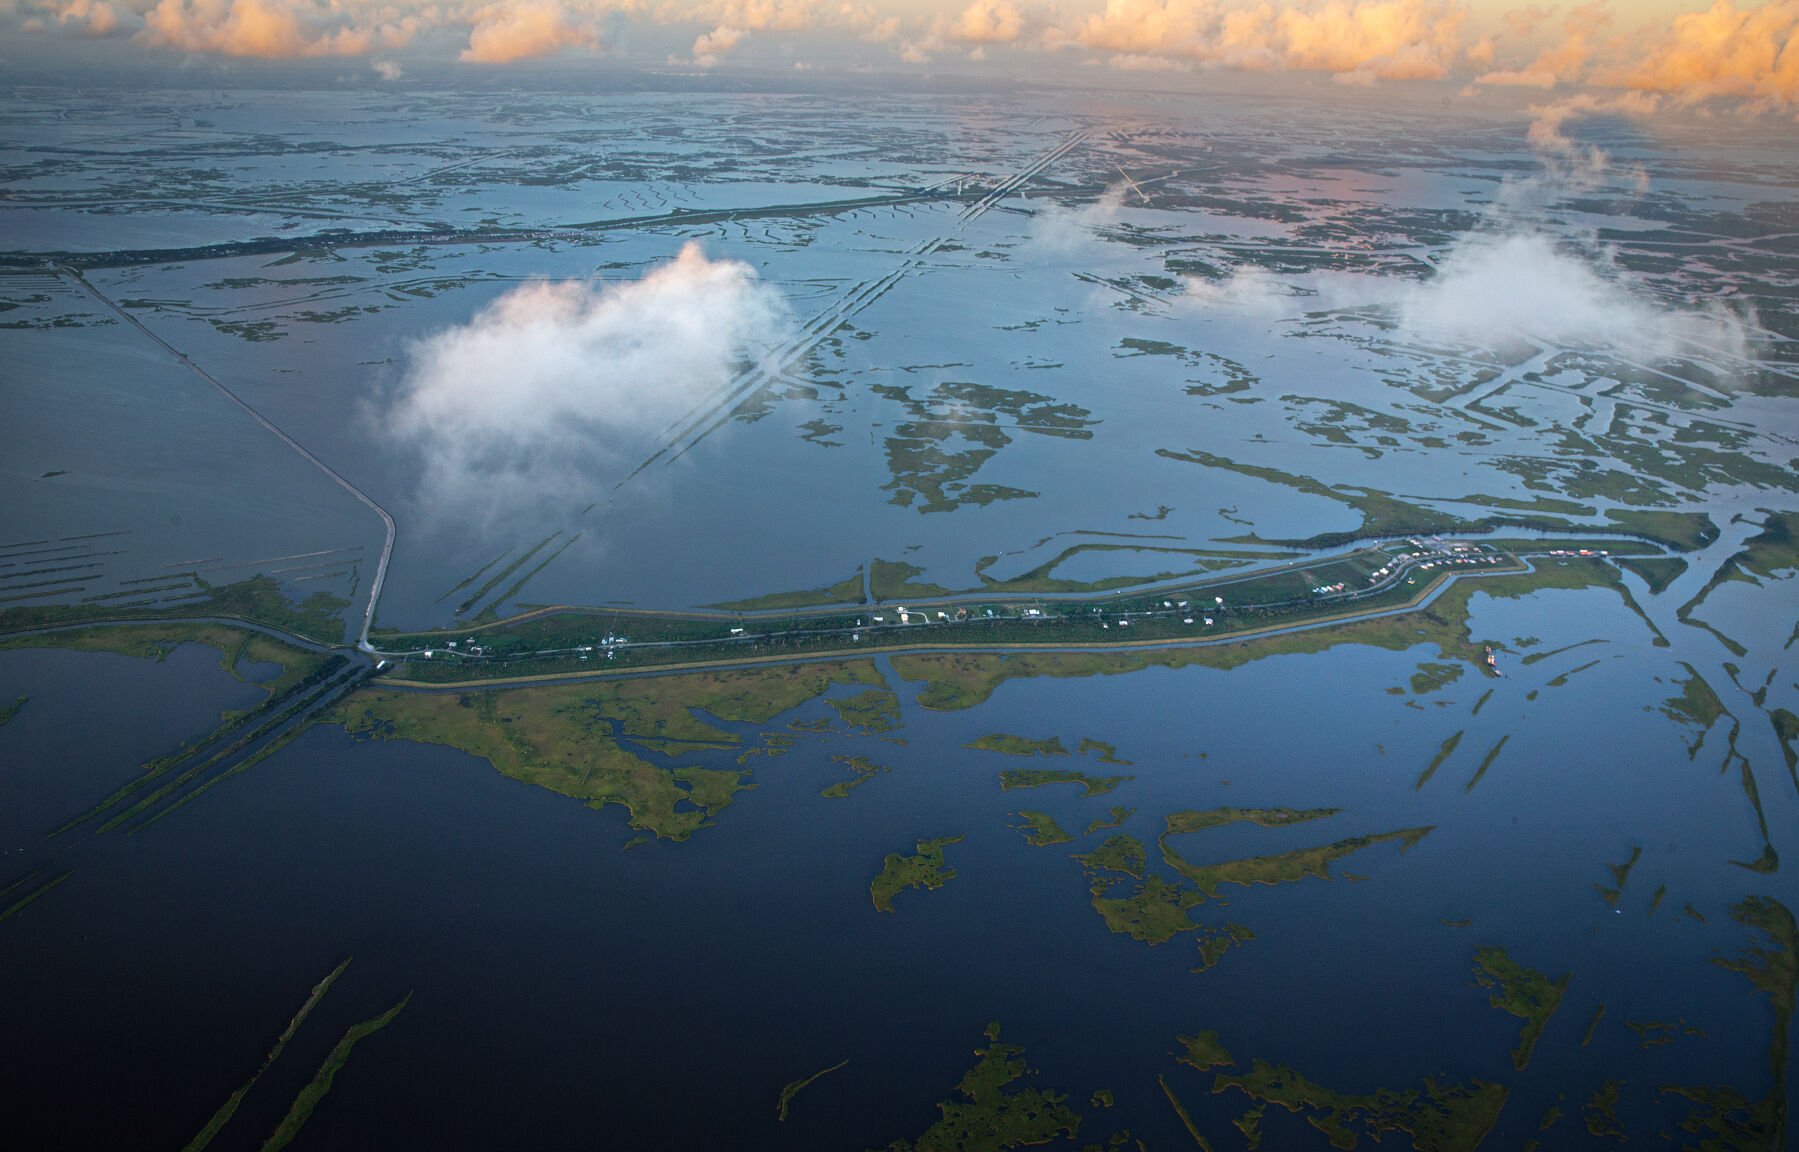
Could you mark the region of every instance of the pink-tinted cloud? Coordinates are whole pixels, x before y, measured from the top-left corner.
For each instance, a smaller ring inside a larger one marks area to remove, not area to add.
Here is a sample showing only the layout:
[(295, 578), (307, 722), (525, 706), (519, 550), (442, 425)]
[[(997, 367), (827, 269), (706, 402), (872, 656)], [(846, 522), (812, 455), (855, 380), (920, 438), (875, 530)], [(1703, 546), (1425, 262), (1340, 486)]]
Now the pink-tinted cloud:
[(598, 32), (589, 22), (573, 18), (557, 0), (529, 0), (523, 3), (497, 3), (477, 11), (467, 46), (459, 57), (463, 62), (497, 64), (552, 55), (568, 48), (595, 49), (601, 44)]
[(1491, 71), (1477, 78), (1477, 84), (1549, 89), (1574, 81), (1582, 75), (1589, 61), (1601, 46), (1600, 38), (1611, 23), (1612, 15), (1606, 0), (1593, 0), (1593, 2), (1574, 8), (1561, 24), (1561, 39), (1542, 50), (1529, 64), (1516, 68)]
[[(1014, 0), (973, 0), (958, 12), (939, 14), (913, 38), (905, 41), (900, 48), (900, 58), (907, 63), (925, 63), (951, 46), (959, 46), (967, 50), (967, 58), (976, 61), (986, 60), (986, 45), (1014, 43), (1025, 37), (1034, 17)], [(1042, 17), (1040, 13), (1036, 18), (1041, 25)]]
[(1023, 30), (1025, 21), (1024, 13), (1013, 0), (973, 0), (951, 23), (948, 29), (948, 38), (959, 42), (970, 43), (1002, 43), (1016, 41)]
[(106, 0), (70, 0), (55, 11), (58, 25), (88, 35), (99, 37), (109, 36), (119, 30), (123, 21), (119, 9)]
[(721, 25), (697, 37), (692, 46), (692, 63), (703, 68), (715, 67), (721, 58), (733, 51), (749, 34), (745, 30), (725, 25)]
[(160, 0), (144, 14), (144, 26), (135, 38), (149, 45), (182, 51), (240, 57), (275, 58), (360, 55), (404, 46), (419, 29), (418, 18), (388, 10), (357, 12), (315, 0)]
[(1668, 33), (1650, 46), (1649, 53), (1602, 70), (1594, 78), (1598, 83), (1666, 94), (1679, 102), (1694, 102), (1717, 98), (1733, 98), (1768, 105), (1790, 105), (1799, 101), (1799, 0), (1771, 0), (1758, 6), (1739, 8), (1734, 0), (1716, 0), (1708, 10), (1676, 17)]
[(1129, 57), (1165, 57), (1209, 65), (1258, 69), (1291, 69), (1337, 73), (1352, 82), (1382, 79), (1438, 78), (1455, 66), (1470, 46), (1464, 37), (1467, 9), (1452, 0), (1309, 0), (1280, 6), (1263, 0), (1109, 0), (1103, 12), (1089, 17), (1065, 36), (1064, 40)]
[(719, 26), (745, 31), (798, 31), (811, 29), (823, 21), (825, 15), (818, 0), (724, 0), (720, 3), (708, 3), (684, 12), (678, 7), (671, 8), (667, 16), (677, 21), (700, 16)]

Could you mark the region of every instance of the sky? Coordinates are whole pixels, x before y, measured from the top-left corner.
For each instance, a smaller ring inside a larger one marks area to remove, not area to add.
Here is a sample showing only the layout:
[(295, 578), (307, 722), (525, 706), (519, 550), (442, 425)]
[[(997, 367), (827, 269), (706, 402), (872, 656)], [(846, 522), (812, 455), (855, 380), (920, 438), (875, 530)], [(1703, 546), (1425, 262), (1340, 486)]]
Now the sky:
[(181, 69), (207, 60), (257, 62), (328, 59), (366, 63), (369, 83), (400, 82), (421, 61), (480, 70), (545, 62), (591, 62), (595, 68), (953, 70), (1013, 77), (1164, 73), (1227, 71), (1322, 74), (1345, 85), (1364, 86), (1420, 81), (1453, 82), (1469, 93), (1502, 88), (1585, 94), (1629, 113), (1698, 105), (1791, 116), (1799, 109), (1799, 0), (1597, 0), (1519, 3), (1515, 0), (0, 0), (0, 58), (99, 67), (123, 61)]

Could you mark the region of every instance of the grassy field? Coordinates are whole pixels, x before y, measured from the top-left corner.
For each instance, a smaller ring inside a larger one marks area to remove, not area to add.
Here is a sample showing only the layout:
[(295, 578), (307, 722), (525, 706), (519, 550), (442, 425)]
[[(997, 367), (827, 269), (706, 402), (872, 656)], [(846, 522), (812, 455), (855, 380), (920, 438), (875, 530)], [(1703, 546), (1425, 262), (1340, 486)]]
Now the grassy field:
[(1662, 558), (1623, 558), (1618, 561), (1619, 566), (1634, 573), (1644, 579), (1651, 595), (1658, 595), (1688, 569), (1688, 561), (1677, 557)]
[(1127, 775), (1107, 776), (1096, 776), (1077, 770), (1047, 769), (1007, 769), (1000, 772), (1001, 788), (1006, 791), (1033, 788), (1058, 783), (1072, 783), (1082, 785), (1082, 796), (1095, 796), (1110, 792), (1120, 784), (1135, 778)]
[[(1536, 588), (1609, 584), (1642, 616), (1614, 568), (1581, 577), (1570, 570), (1604, 560), (1544, 556), (1551, 548), (1617, 551), (1616, 541), (1569, 539), (1489, 542), (1539, 556), (1537, 572), (1527, 572), (1505, 552), (1506, 567), (1433, 567), (1348, 603), (1313, 591), (1328, 584), (1360, 589), (1406, 545), (1400, 543), (1234, 580), (1094, 599), (1031, 600), (928, 606), (915, 600), (911, 623), (823, 611), (749, 622), (716, 613), (667, 613), (603, 609), (544, 609), (505, 621), (446, 633), (382, 634), (384, 651), (421, 653), (406, 659), (398, 675), (402, 682), (435, 684), (512, 682), (580, 673), (650, 671), (680, 666), (833, 657), (885, 648), (976, 647), (1029, 649), (1055, 647), (1120, 648), (1242, 637), (1298, 626), (1365, 623), (1364, 635), (1404, 626), (1367, 619), (1372, 613), (1410, 610), (1454, 573), (1504, 596)], [(1443, 599), (1452, 609), (1464, 604), (1469, 591), (1459, 580)], [(1316, 651), (1316, 641), (1286, 639), (1287, 651)], [(968, 618), (945, 622), (936, 616), (954, 605)], [(1191, 658), (1217, 663), (1216, 655)], [(608, 647), (628, 636), (628, 646)], [(1407, 619), (1429, 617), (1435, 608)]]
[(1799, 521), (1799, 513), (1781, 512), (1770, 512), (1761, 531), (1747, 541), (1743, 552), (1736, 558), (1739, 564), (1750, 572), (1765, 579), (1771, 578), (1778, 572), (1799, 569), (1799, 540), (1794, 530)]
[(914, 855), (891, 853), (884, 858), (883, 869), (870, 883), (870, 896), (875, 908), (880, 911), (894, 912), (892, 900), (900, 891), (910, 888), (933, 890), (941, 887), (956, 876), (955, 870), (945, 865), (943, 848), (960, 842), (964, 837), (957, 836), (947, 838), (917, 841)]
[(1021, 810), (1016, 814), (1023, 823), (1013, 826), (1024, 833), (1026, 842), (1032, 846), (1040, 847), (1072, 842), (1076, 837), (1061, 827), (1049, 813), (1032, 810)]
[(1442, 658), (1482, 667), (1486, 640), (1472, 636), (1468, 628), (1469, 600), (1477, 593), (1511, 599), (1547, 589), (1612, 588), (1634, 606), (1615, 569), (1602, 559), (1572, 559), (1540, 562), (1535, 571), (1455, 581), (1427, 608), (1404, 614), (1352, 621), (1302, 631), (1247, 638), (1235, 643), (1199, 647), (1117, 652), (905, 653), (893, 656), (894, 670), (905, 680), (923, 682), (916, 700), (931, 709), (958, 710), (981, 704), (1007, 679), (1040, 677), (1067, 678), (1121, 674), (1149, 667), (1179, 668), (1193, 666), (1228, 669), (1271, 656), (1316, 653), (1347, 643), (1395, 650), (1433, 644)]
[(772, 594), (708, 605), (713, 608), (734, 611), (750, 611), (773, 610), (835, 604), (864, 604), (862, 570), (858, 569), (853, 575), (835, 584), (823, 588)]
[(870, 583), (873, 596), (876, 603), (924, 599), (952, 594), (950, 589), (931, 583), (914, 581), (913, 577), (921, 574), (923, 569), (908, 563), (877, 559), (872, 561), (870, 569)]
[(694, 708), (730, 722), (762, 723), (841, 684), (885, 685), (871, 662), (858, 661), (691, 673), (646, 679), (532, 687), (499, 692), (423, 693), (364, 688), (337, 705), (327, 719), (343, 724), (352, 734), (375, 739), (406, 739), (452, 746), (480, 757), (508, 776), (599, 806), (616, 803), (628, 809), (632, 827), (677, 841), (708, 825), (747, 784), (748, 770), (673, 768), (624, 746), (627, 740), (670, 752), (702, 747), (731, 748), (742, 744), (741, 738), (693, 715)]
[(1771, 897), (1752, 896), (1730, 908), (1732, 920), (1758, 934), (1755, 943), (1746, 946), (1738, 959), (1714, 958), (1714, 964), (1745, 976), (1757, 995), (1768, 995), (1774, 1013), (1767, 1058), (1771, 1086), (1759, 1100), (1751, 1101), (1734, 1089), (1710, 1085), (1668, 1087), (1663, 1092), (1690, 1100), (1696, 1107), (1679, 1125), (1683, 1132), (1703, 1138), (1702, 1148), (1738, 1152), (1788, 1146), (1788, 1102), (1785, 1090), (1796, 993), (1799, 989), (1799, 928), (1790, 909)]
[(1522, 1019), (1525, 1023), (1518, 1042), (1512, 1053), (1513, 1066), (1521, 1072), (1527, 1068), (1536, 1043), (1559, 1006), (1570, 979), (1570, 973), (1553, 980), (1512, 960), (1503, 948), (1487, 946), (1476, 952), (1476, 984), (1490, 990), (1491, 1005)]
[(980, 737), (964, 745), (968, 748), (1003, 753), (1020, 756), (1065, 756), (1069, 754), (1058, 737), (1035, 739), (1003, 733), (995, 733)]
[(65, 631), (0, 637), (0, 650), (28, 648), (56, 648), (92, 652), (110, 652), (160, 661), (184, 643), (197, 643), (214, 649), (221, 654), (221, 666), (235, 677), (244, 679), (241, 665), (246, 662), (277, 665), (280, 671), (272, 678), (254, 682), (272, 697), (279, 696), (323, 666), (332, 657), (284, 643), (259, 631), (200, 621), (189, 623), (164, 623), (108, 625)]
[(1032, 1072), (1023, 1057), (1024, 1048), (1000, 1042), (1000, 1027), (996, 1022), (986, 1029), (987, 1047), (974, 1050), (978, 1062), (963, 1075), (953, 1097), (937, 1103), (938, 1117), (914, 1142), (901, 1139), (888, 1144), (886, 1152), (949, 1152), (982, 1149), (1013, 1149), (1052, 1143), (1065, 1136), (1072, 1140), (1078, 1133), (1083, 1118), (1066, 1104), (1067, 1095), (1034, 1087), (1013, 1086)]
[(345, 625), (343, 614), (350, 602), (320, 591), (295, 604), (287, 599), (274, 577), (261, 575), (227, 585), (210, 585), (196, 575), (194, 581), (206, 595), (204, 599), (130, 608), (108, 607), (96, 604), (0, 608), (0, 633), (87, 623), (173, 617), (237, 617), (286, 631), (325, 644), (344, 643)]
[(1363, 1094), (1341, 1093), (1316, 1084), (1293, 1069), (1256, 1059), (1245, 1074), (1216, 1074), (1212, 1090), (1216, 1094), (1237, 1090), (1263, 1106), (1272, 1105), (1303, 1116), (1310, 1125), (1322, 1132), (1334, 1148), (1356, 1148), (1359, 1135), (1377, 1140), (1386, 1133), (1403, 1133), (1412, 1138), (1414, 1146), (1445, 1152), (1473, 1152), (1491, 1131), (1510, 1093), (1503, 1085), (1476, 1080), (1467, 1085), (1443, 1084), (1428, 1078), (1421, 1089), (1381, 1090)]

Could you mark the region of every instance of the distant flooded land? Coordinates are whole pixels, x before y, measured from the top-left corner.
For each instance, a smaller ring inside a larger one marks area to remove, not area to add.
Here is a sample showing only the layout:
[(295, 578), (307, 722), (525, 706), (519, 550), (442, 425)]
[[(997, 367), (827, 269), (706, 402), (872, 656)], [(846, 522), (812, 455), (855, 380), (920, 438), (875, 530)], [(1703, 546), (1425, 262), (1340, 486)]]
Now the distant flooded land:
[[(1799, 177), (1789, 93), (1578, 99), (1500, 70), (1459, 82), (1282, 64), (1254, 77), (1125, 38), (1117, 4), (1052, 44), (1047, 14), (997, 3), (928, 26), (730, 10), (665, 65), (589, 83), (550, 69), (477, 84), (423, 68), (253, 86), (246, 76), (8, 86), (0, 214), (0, 1009), (0, 1097), (17, 1147), (316, 1148), (1173, 1149), (1784, 1149), (1792, 1143), (1799, 839)], [(863, 51), (939, 60), (933, 80), (718, 67), (736, 48), (853, 22)], [(1026, 38), (1077, 76), (1001, 82), (960, 72)], [(547, 7), (561, 48), (598, 51), (576, 8)], [(109, 47), (174, 35), (135, 10)], [(30, 33), (62, 45), (92, 5)], [(303, 33), (339, 8), (278, 5)]]

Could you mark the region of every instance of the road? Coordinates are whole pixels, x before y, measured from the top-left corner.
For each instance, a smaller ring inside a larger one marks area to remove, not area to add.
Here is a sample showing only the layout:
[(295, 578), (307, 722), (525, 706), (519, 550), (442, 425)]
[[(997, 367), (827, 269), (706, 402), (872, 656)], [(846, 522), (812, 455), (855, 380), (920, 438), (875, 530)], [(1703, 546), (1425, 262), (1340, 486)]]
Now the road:
[[(811, 629), (789, 629), (687, 640), (598, 643), (487, 656), (441, 646), (378, 652), (384, 658), (397, 660), (421, 657), (460, 664), (475, 663), (498, 665), (524, 660), (567, 658), (586, 659), (596, 654), (609, 661), (616, 651), (673, 653), (730, 646), (849, 637), (852, 644), (859, 644), (862, 634), (892, 636), (902, 633), (940, 635), (956, 629), (957, 625), (1007, 623), (1025, 627), (1041, 622), (1070, 623), (1070, 617), (971, 617), (964, 621), (931, 619), (929, 612), (921, 623), (881, 622), (871, 612), (852, 607), (832, 610), (833, 615), (859, 611), (865, 618), (852, 625)], [(1492, 567), (1502, 559), (1514, 559), (1505, 553), (1485, 552), (1474, 558), (1452, 554), (1446, 550), (1429, 550), (1390, 566), (1384, 578), (1351, 590), (1254, 605), (1259, 611), (1305, 606), (1351, 605), (1396, 589), (1419, 571), (1461, 562), (1465, 567), (1446, 569), (1449, 576), (1508, 573), (1529, 570), (1528, 562), (1521, 561), (1522, 566)], [(1206, 610), (1202, 596), (1200, 607), (1189, 610), (1184, 602), (1164, 601), (1165, 607), (1134, 611), (1109, 610), (1096, 603), (1092, 620), (1106, 630), (1129, 627), (1129, 622), (1164, 618), (1203, 628), (1213, 627), (1209, 620), (1201, 625)], [(1206, 642), (1210, 636), (1229, 641), (1316, 625), (1300, 624), (1237, 629), (1219, 633), (1197, 632), (1192, 640), (1118, 641), (1115, 646), (1171, 645)], [(1058, 644), (1038, 645), (1020, 641), (949, 646), (968, 651), (1055, 648)], [(828, 656), (893, 650), (892, 645), (869, 645), (808, 654), (808, 659), (820, 659)], [(1362, 613), (1341, 613), (1316, 623), (1332, 624), (1389, 614), (1394, 608)], [(1211, 582), (1201, 585), (1188, 585), (1180, 590), (1191, 594), (1223, 587), (1225, 582)], [(954, 602), (948, 600), (916, 601), (935, 610)], [(1412, 611), (1417, 604), (1404, 606), (1397, 611)], [(731, 616), (720, 616), (720, 624), (729, 623)], [(705, 661), (711, 667), (728, 661)], [(756, 662), (756, 657), (745, 657), (743, 662)], [(1263, 575), (1285, 570), (1276, 567)], [(945, 646), (934, 642), (927, 647), (937, 648)]]
[(65, 267), (61, 270), (97, 301), (215, 389), (288, 447), (297, 453), (377, 515), (384, 526), (385, 538), (371, 583), (356, 647), (366, 653), (375, 652), (368, 639), (374, 616), (394, 547), (397, 528), (393, 517), (379, 504), (229, 388), (147, 327), (91, 284), (76, 268)]
[[(1234, 643), (1410, 613), (1427, 607), (1458, 579), (1534, 572), (1533, 551), (1509, 554), (1517, 565), (1453, 567), (1426, 581), (1423, 593), (1398, 606), (1364, 611), (1345, 611), (1327, 617), (1290, 624), (1271, 624), (1180, 638), (1034, 643), (1027, 640), (964, 643), (939, 638), (949, 634), (948, 622), (882, 625), (890, 633), (917, 633), (921, 643), (850, 647), (816, 651), (790, 656), (753, 655), (606, 670), (576, 671), (514, 677), (496, 677), (437, 684), (398, 680), (383, 681), (408, 690), (451, 691), (508, 684), (555, 683), (661, 675), (709, 669), (807, 663), (850, 656), (891, 655), (912, 652), (1008, 653), (1022, 651), (1134, 651)], [(614, 647), (636, 651), (665, 651), (742, 644), (794, 636), (813, 638), (876, 631), (876, 626), (865, 624), (798, 633), (774, 632), (747, 634), (740, 638), (618, 644)], [(314, 651), (346, 651), (285, 632), (278, 628), (233, 617), (148, 617), (108, 623), (113, 626), (210, 622), (250, 628)], [(1443, 556), (1434, 552), (1394, 566), (1382, 581), (1311, 603), (1340, 603), (1347, 608), (1382, 591), (1391, 591), (1425, 564), (1437, 564)], [(510, 659), (536, 659), (604, 651), (597, 645), (512, 654)], [(1182, 615), (1179, 607), (1130, 613), (1106, 612), (1095, 621)], [(378, 650), (364, 640), (356, 646), (365, 659), (386, 661), (420, 653)], [(36, 635), (96, 626), (90, 622), (22, 630), (11, 635)], [(1030, 618), (1014, 618), (1022, 626), (1031, 624)], [(1330, 560), (1326, 556), (1313, 558), (1313, 564)], [(451, 652), (433, 648), (449, 659)], [(456, 653), (458, 661), (472, 658)]]
[[(1346, 614), (1294, 624), (1272, 625), (1186, 639), (1041, 643), (1007, 642), (980, 644), (925, 641), (917, 644), (830, 650), (787, 656), (754, 656), (622, 669), (585, 671), (459, 681), (441, 684), (400, 680), (381, 681), (395, 689), (433, 693), (463, 692), (473, 688), (555, 684), (679, 675), (699, 671), (753, 667), (789, 666), (850, 657), (890, 656), (918, 653), (943, 654), (1012, 654), (1022, 652), (1105, 654), (1219, 646), (1328, 628), (1355, 622), (1408, 614), (1428, 608), (1459, 579), (1473, 579), (1533, 572), (1537, 569), (1530, 560), (1520, 558), (1521, 567), (1451, 572), (1414, 601), (1392, 608)], [(909, 627), (923, 635), (938, 635), (935, 628)]]

